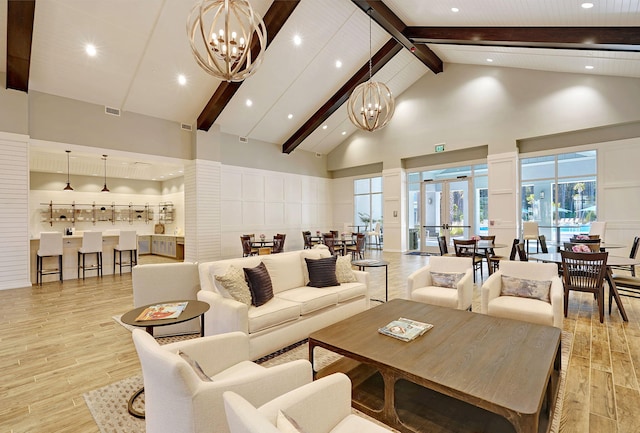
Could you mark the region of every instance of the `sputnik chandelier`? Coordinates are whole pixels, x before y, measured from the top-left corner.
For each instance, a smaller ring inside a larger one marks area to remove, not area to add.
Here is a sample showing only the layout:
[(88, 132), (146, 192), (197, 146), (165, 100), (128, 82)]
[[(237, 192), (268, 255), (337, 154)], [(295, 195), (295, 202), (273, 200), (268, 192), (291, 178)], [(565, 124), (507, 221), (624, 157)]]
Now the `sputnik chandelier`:
[(187, 31), (192, 51), (197, 63), (208, 73), (219, 79), (229, 81), (242, 81), (254, 73), (262, 61), (267, 45), (267, 36), (266, 27), (261, 17), (252, 8), (248, 0), (199, 0), (192, 9), (187, 21)]
[(373, 131), (385, 127), (393, 116), (395, 108), (395, 102), (389, 88), (383, 82), (372, 82), (372, 75), (371, 36), (371, 8), (366, 12), (369, 16), (369, 80), (357, 86), (349, 97), (347, 104), (348, 115), (351, 122), (360, 129), (368, 131)]

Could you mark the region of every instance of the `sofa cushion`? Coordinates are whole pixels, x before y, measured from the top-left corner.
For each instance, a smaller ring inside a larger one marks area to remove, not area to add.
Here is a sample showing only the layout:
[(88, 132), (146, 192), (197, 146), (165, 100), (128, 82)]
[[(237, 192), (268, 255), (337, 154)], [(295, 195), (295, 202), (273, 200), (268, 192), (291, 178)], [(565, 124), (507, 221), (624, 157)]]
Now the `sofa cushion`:
[(551, 281), (545, 281), (525, 279), (503, 275), (500, 278), (502, 278), (501, 296), (512, 296), (536, 299), (550, 303), (550, 293)]
[(244, 268), (244, 270), (252, 296), (252, 304), (258, 307), (266, 303), (273, 298), (273, 290), (269, 273), (264, 263), (262, 262), (254, 268)]
[(301, 311), (301, 304), (280, 298), (279, 295), (267, 303), (259, 307), (249, 307), (248, 312), (249, 330), (249, 334), (255, 333), (268, 328), (299, 319)]
[(351, 259), (350, 255), (346, 255), (338, 257), (336, 264), (336, 277), (339, 283), (347, 283), (356, 282), (357, 280), (352, 268), (351, 263)]
[(552, 303), (537, 301), (527, 298), (511, 296), (500, 296), (491, 300), (488, 304), (488, 314), (491, 316), (512, 319), (545, 325), (549, 326), (553, 326), (554, 317)]
[(204, 381), (211, 382), (211, 377), (207, 376), (198, 362), (189, 356), (189, 355), (182, 351), (178, 351), (178, 355), (188, 363), (192, 368), (196, 374), (200, 379)]
[(343, 283), (337, 286), (328, 287), (322, 288), (322, 292), (329, 292), (337, 294), (338, 298), (338, 303), (346, 302), (353, 299), (365, 296), (367, 291), (365, 284), (358, 282), (352, 283)]
[(457, 284), (465, 275), (465, 273), (447, 272), (435, 272), (431, 272), (432, 285), (436, 287), (450, 288), (455, 289), (457, 288)]
[(276, 426), (279, 431), (283, 433), (305, 433), (303, 429), (299, 425), (296, 421), (281, 410), (279, 410), (276, 419)]
[(293, 288), (299, 287), (304, 285), (303, 269), (301, 264), (299, 251), (290, 252), (268, 255), (261, 260), (265, 265), (270, 275), (274, 294)]
[(247, 282), (245, 278), (245, 274), (243, 270), (233, 265), (232, 264), (224, 275), (215, 275), (215, 280), (221, 283), (224, 288), (234, 299), (247, 305), (252, 305), (252, 296)]
[(324, 289), (321, 290), (317, 288), (304, 286), (298, 288), (292, 289), (279, 293), (277, 297), (298, 303), (301, 305), (300, 314), (304, 315), (327, 307), (334, 306), (338, 303), (338, 294)]
[(335, 286), (339, 284), (336, 277), (336, 264), (337, 256), (317, 259), (305, 259), (309, 273), (309, 280), (308, 286), (320, 288), (325, 287)]
[(458, 308), (458, 292), (447, 287), (428, 286), (415, 289), (411, 294), (411, 300), (428, 304), (433, 305), (455, 309)]

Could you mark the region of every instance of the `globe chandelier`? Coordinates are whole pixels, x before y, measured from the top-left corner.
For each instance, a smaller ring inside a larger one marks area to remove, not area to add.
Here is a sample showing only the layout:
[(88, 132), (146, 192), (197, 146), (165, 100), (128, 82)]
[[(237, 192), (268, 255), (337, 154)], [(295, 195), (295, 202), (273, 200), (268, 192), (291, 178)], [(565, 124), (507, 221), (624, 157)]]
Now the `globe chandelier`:
[(350, 121), (358, 128), (369, 132), (385, 127), (393, 116), (395, 108), (395, 102), (390, 90), (383, 82), (372, 82), (371, 30), (372, 21), (371, 16), (371, 8), (366, 12), (369, 16), (369, 80), (360, 84), (354, 89), (347, 102), (347, 110)]
[(267, 44), (267, 36), (266, 27), (261, 16), (253, 10), (248, 0), (199, 0), (192, 9), (187, 20), (187, 31), (192, 51), (197, 63), (208, 73), (221, 80), (238, 82), (242, 81), (254, 73), (262, 61)]

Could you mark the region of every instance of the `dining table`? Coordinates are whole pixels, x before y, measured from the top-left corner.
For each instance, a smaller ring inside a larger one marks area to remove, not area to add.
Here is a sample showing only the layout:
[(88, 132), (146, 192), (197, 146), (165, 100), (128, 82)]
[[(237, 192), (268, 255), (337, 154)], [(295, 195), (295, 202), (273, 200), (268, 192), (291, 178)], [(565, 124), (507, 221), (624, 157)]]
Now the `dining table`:
[[(628, 266), (640, 264), (640, 260), (633, 258), (608, 255), (606, 264), (607, 268), (605, 279), (609, 285), (609, 314), (611, 314), (612, 308), (612, 299), (615, 299), (616, 304), (624, 321), (628, 323), (628, 317), (623, 305), (615, 282), (612, 277), (613, 273), (611, 267), (614, 266)], [(560, 252), (551, 252), (549, 253), (538, 253), (529, 255), (529, 259), (544, 262), (551, 263), (562, 264), (562, 256)]]

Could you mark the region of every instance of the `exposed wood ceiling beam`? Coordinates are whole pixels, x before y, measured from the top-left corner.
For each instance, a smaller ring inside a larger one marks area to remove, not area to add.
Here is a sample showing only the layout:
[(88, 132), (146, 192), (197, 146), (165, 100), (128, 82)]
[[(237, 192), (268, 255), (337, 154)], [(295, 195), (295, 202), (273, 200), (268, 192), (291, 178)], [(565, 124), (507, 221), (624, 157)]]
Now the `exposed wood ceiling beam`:
[[(218, 117), (242, 84), (242, 82), (230, 82), (222, 81), (198, 117), (197, 124), (197, 128), (201, 130), (208, 131)], [(263, 19), (267, 30), (267, 49), (294, 10), (300, 2), (300, 0), (288, 0), (286, 1), (274, 1), (265, 15)], [(254, 38), (254, 44), (258, 43), (257, 38)]]
[(7, 39), (6, 88), (27, 92), (28, 88), (33, 29), (35, 6), (35, 0), (9, 0), (7, 11)]
[(615, 51), (640, 51), (640, 27), (407, 27), (404, 31), (404, 35), (415, 43), (460, 44), (465, 45), (500, 46), (535, 48), (546, 48)]
[(424, 64), (432, 71), (436, 74), (443, 71), (443, 62), (433, 51), (423, 44), (414, 44), (404, 33), (407, 27), (402, 20), (398, 17), (380, 0), (351, 0), (361, 9), (366, 12), (371, 8), (371, 17), (377, 23), (397, 40), (401, 44), (411, 52)]
[[(316, 129), (346, 102), (353, 90), (360, 84), (369, 80), (369, 62), (367, 61), (330, 99), (283, 144), (283, 153), (289, 154), (299, 145)], [(404, 47), (392, 38), (372, 57), (372, 74), (376, 73), (398, 53)]]

